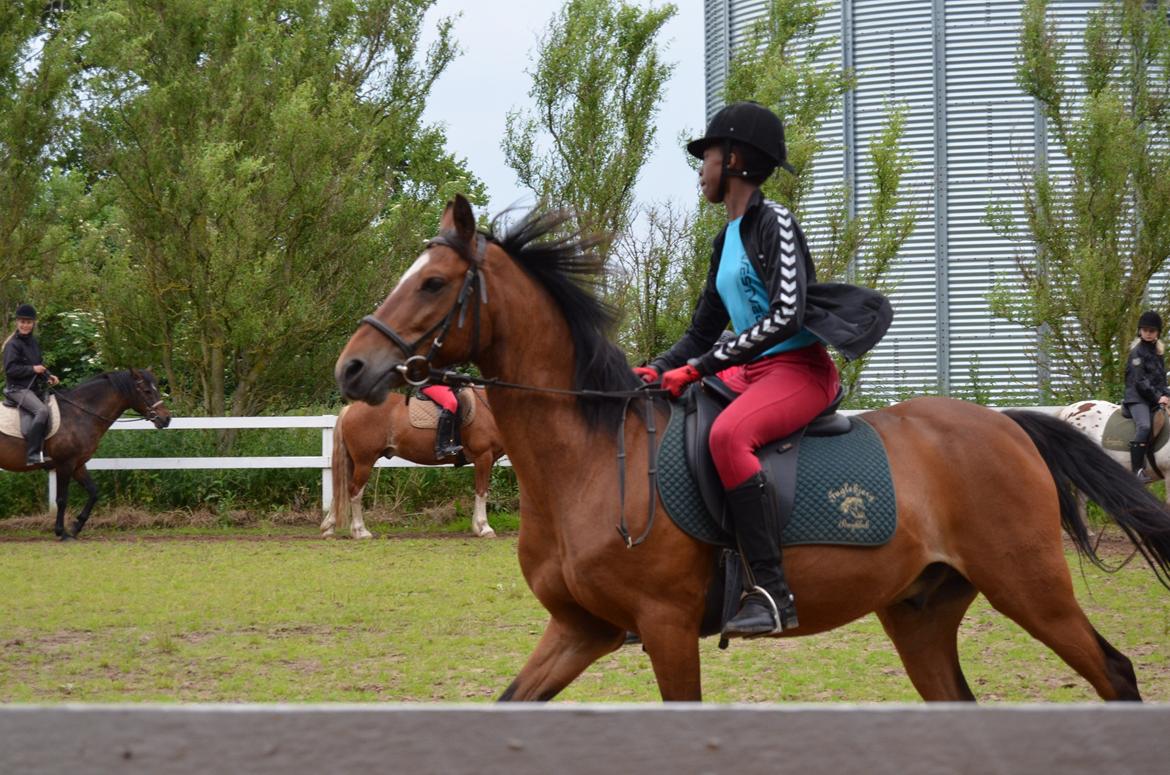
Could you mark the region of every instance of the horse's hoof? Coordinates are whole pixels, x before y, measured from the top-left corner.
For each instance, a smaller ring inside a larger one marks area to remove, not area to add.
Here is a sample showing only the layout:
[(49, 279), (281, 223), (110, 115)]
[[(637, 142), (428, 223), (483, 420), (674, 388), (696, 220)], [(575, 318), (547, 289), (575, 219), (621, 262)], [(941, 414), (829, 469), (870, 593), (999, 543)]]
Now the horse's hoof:
[(484, 538), (495, 538), (497, 533), (491, 528), (487, 528), (486, 530), (479, 534), (479, 537)]
[(373, 534), (367, 530), (356, 534), (352, 537), (359, 540), (364, 539), (370, 539), (374, 538)]
[(63, 542), (74, 541), (76, 540), (76, 536), (72, 534), (68, 533), (62, 533), (57, 536), (58, 541)]

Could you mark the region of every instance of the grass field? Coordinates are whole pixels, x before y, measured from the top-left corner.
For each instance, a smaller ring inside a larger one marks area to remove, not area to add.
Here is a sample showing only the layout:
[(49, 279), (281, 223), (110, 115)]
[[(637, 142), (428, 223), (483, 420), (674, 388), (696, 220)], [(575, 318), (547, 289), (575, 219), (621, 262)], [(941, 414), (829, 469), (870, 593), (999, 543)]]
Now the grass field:
[[(316, 540), (309, 531), (221, 532), (200, 536), (95, 534), (87, 541), (62, 545), (48, 539), (0, 541), (0, 702), (224, 701), (487, 701), (496, 698), (519, 670), (543, 628), (545, 616), (518, 571), (515, 534), (494, 540), (463, 538), (399, 538), (366, 542)], [(704, 696), (708, 701), (912, 701), (918, 699), (875, 618), (871, 616), (838, 631), (805, 638), (735, 644), (719, 652), (714, 638), (703, 641)], [(1088, 567), (1082, 572), (1072, 560), (1079, 598), (1098, 630), (1132, 660), (1146, 700), (1170, 701), (1170, 595), (1137, 560), (1112, 576)], [(981, 701), (1076, 701), (1096, 699), (1086, 683), (1051, 653), (979, 599), (961, 630), (961, 649), (967, 678)], [(627, 647), (595, 664), (559, 698), (571, 701), (651, 701), (659, 699), (647, 658), (638, 647)]]

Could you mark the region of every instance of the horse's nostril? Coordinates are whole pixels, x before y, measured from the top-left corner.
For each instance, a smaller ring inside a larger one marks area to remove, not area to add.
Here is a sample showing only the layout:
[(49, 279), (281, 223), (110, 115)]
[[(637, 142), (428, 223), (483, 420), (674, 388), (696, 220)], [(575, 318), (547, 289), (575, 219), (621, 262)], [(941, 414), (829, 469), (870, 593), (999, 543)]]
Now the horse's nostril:
[(351, 380), (361, 373), (364, 368), (364, 362), (356, 358), (350, 360), (346, 365), (343, 374), (346, 380)]

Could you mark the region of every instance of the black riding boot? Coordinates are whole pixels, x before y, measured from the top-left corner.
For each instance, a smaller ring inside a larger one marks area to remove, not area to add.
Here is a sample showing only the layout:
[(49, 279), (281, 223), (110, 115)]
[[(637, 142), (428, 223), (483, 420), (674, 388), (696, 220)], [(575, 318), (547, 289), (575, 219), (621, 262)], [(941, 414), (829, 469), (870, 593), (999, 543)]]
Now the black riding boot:
[(441, 407), (436, 431), (435, 452), (436, 458), (442, 459), (457, 455), (463, 450), (459, 437), (458, 418), (456, 414)]
[(1148, 442), (1138, 442), (1134, 441), (1130, 443), (1131, 467), (1133, 471), (1143, 483), (1148, 483), (1153, 480), (1145, 471), (1146, 455), (1148, 447)]
[(780, 523), (779, 504), (762, 470), (734, 489), (727, 491), (727, 503), (745, 569), (745, 591), (738, 613), (724, 625), (722, 633), (726, 638), (759, 636), (798, 627), (794, 598), (784, 578), (779, 543), (783, 527)]
[(30, 466), (46, 466), (51, 465), (53, 461), (43, 455), (43, 446), (49, 423), (47, 419), (39, 421), (33, 421), (26, 436), (26, 464)]

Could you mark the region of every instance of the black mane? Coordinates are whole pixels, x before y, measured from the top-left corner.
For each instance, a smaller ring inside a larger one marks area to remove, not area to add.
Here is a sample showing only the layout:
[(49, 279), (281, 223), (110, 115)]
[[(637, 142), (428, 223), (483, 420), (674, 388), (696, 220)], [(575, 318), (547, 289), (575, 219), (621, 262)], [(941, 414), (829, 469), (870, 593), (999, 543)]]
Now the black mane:
[[(604, 274), (604, 263), (594, 249), (599, 241), (565, 229), (569, 216), (563, 211), (541, 211), (534, 209), (517, 222), (504, 224), (505, 212), (495, 218), (485, 236), (499, 244), (518, 264), (550, 294), (566, 320), (575, 352), (574, 390), (625, 391), (638, 387), (641, 383), (632, 372), (624, 353), (608, 339), (619, 318), (618, 310), (598, 298), (597, 287)], [(616, 428), (624, 413), (624, 401), (611, 399), (579, 398), (578, 403), (589, 425)]]
[[(135, 394), (135, 387), (134, 378), (129, 370), (104, 372), (91, 378), (69, 390), (68, 393), (79, 392), (84, 392), (87, 388), (94, 387), (103, 382), (108, 382), (114, 389), (118, 393), (129, 399), (133, 398)], [(153, 382), (154, 378), (148, 371), (140, 370), (141, 374)]]

